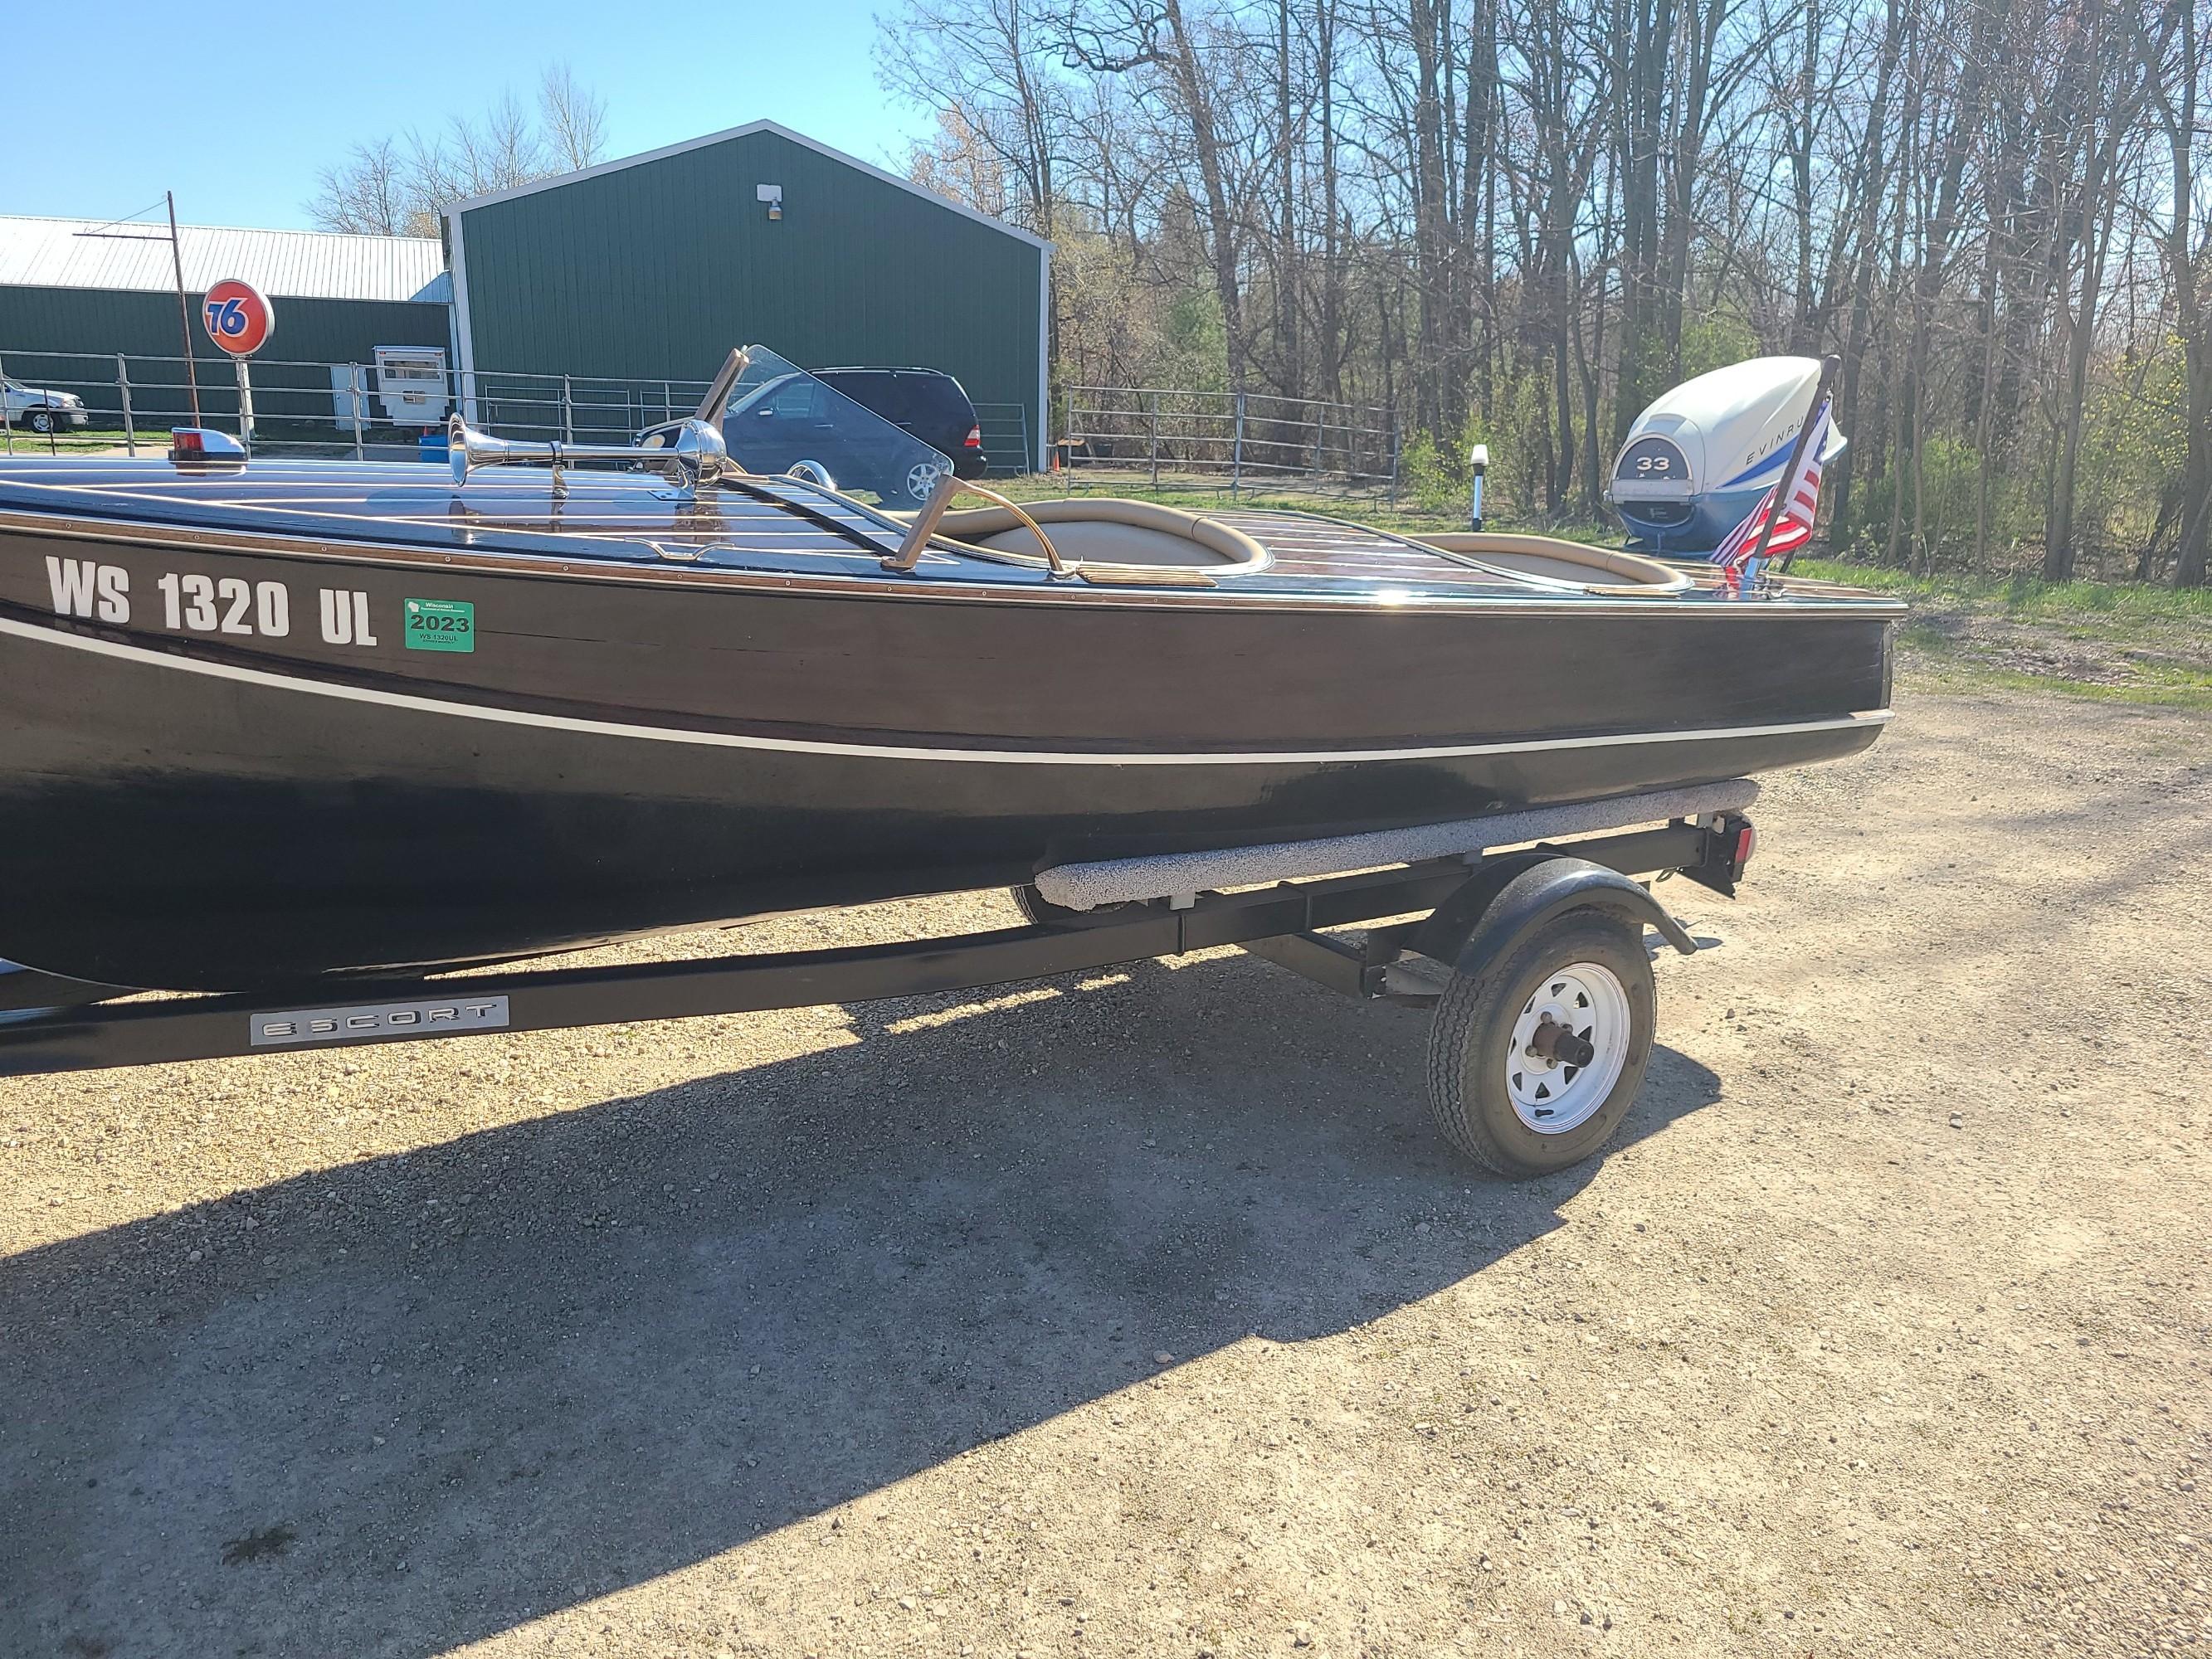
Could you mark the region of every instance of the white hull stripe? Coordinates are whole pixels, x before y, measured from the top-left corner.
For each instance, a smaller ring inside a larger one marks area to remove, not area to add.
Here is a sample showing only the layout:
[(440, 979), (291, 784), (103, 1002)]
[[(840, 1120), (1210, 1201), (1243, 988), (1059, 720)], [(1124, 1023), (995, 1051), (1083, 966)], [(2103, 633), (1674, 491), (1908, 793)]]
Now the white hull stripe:
[(1877, 727), (1893, 718), (1889, 709), (1786, 723), (1421, 747), (1294, 751), (1164, 753), (1055, 752), (809, 741), (640, 725), (529, 712), (297, 678), (107, 641), (0, 618), (0, 635), (168, 669), (291, 692), (495, 723), (574, 732), (589, 735), (709, 746), (899, 760), (1011, 764), (1128, 765), (1312, 764), (1346, 762), (1437, 759), (1667, 743), (1700, 742)]

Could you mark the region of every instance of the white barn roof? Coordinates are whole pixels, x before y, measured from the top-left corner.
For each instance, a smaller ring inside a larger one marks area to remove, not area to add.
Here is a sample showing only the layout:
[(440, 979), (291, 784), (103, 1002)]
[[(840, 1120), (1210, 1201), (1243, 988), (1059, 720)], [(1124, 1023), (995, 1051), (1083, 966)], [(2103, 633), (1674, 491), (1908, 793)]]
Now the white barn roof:
[[(273, 297), (444, 302), (451, 297), (441, 246), (435, 239), (185, 225), (178, 228), (185, 288), (198, 293), (223, 277), (242, 277)], [(116, 290), (171, 290), (175, 280), (166, 225), (0, 215), (0, 285)]]

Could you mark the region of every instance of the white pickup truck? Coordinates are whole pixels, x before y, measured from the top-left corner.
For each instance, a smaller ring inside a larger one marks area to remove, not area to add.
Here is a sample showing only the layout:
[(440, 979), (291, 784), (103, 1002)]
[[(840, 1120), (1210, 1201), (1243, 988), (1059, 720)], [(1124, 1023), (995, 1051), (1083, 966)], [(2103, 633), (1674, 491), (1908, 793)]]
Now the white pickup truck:
[(26, 386), (11, 379), (0, 379), (0, 416), (9, 426), (21, 425), (41, 435), (59, 429), (85, 427), (88, 416), (82, 397), (52, 389)]

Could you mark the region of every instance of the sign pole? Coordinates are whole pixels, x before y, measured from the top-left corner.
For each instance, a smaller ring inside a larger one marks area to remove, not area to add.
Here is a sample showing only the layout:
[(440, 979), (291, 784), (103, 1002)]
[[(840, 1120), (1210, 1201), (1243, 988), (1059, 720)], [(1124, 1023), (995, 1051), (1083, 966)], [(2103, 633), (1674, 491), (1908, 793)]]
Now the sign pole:
[(249, 360), (243, 356), (234, 360), (239, 399), (239, 416), (241, 439), (250, 455), (254, 439), (254, 420), (248, 363)]
[(131, 387), (125, 354), (118, 352), (116, 356), (119, 404), (125, 424), (127, 452), (131, 458), (136, 458), (135, 420), (131, 395)]

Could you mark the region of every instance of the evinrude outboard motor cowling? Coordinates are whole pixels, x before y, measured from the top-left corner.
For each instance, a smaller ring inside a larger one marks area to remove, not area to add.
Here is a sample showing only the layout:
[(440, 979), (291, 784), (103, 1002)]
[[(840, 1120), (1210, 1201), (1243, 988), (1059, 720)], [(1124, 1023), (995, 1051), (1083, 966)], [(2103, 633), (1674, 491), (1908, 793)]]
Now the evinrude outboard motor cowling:
[[(1607, 497), (1631, 533), (1630, 550), (1679, 557), (1708, 554), (1750, 514), (1765, 491), (1778, 479), (1797, 433), (1809, 413), (1821, 371), (1821, 361), (1814, 357), (1774, 356), (1753, 359), (1692, 379), (1659, 398), (1636, 419), (1615, 465)], [(1824, 465), (1843, 453), (1847, 441), (1832, 423), (1821, 459)]]

